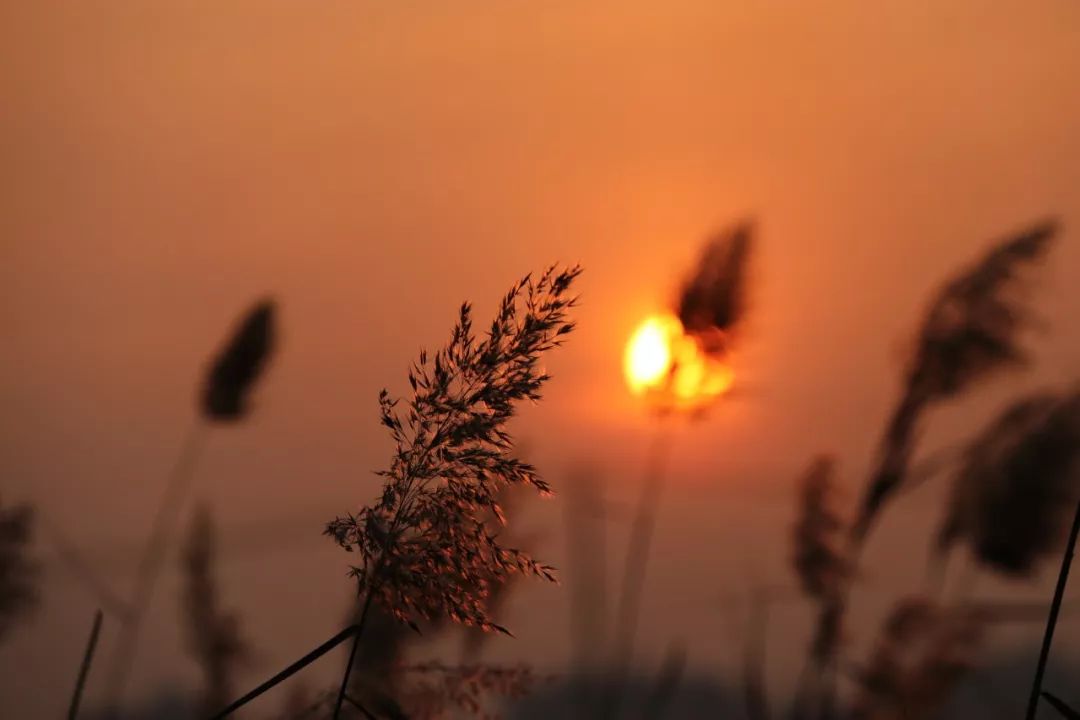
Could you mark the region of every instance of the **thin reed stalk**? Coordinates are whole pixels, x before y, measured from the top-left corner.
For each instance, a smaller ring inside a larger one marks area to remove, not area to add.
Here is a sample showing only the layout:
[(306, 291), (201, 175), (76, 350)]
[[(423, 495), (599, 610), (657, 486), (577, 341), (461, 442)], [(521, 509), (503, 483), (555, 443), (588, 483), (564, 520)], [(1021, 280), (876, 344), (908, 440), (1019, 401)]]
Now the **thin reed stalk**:
[(765, 678), (767, 635), (771, 597), (765, 590), (757, 590), (752, 594), (751, 603), (743, 661), (743, 691), (747, 717), (751, 720), (769, 720), (771, 716), (765, 684)]
[(82, 661), (67, 715), (68, 720), (76, 720), (86, 682), (95, 652), (99, 637), (103, 619), (103, 612), (99, 609), (95, 613), (91, 631)]
[(374, 596), (374, 591), (370, 588), (366, 595), (365, 601), (358, 620), (349, 656), (335, 705), (333, 719), (338, 720), (349, 683), (350, 678), (357, 654), (360, 641), (369, 613)]
[(1048, 662), (1057, 621), (1059, 616), (1080, 530), (1080, 503), (1078, 503), (1062, 562), (1050, 610), (1027, 708), (1026, 720), (1035, 720), (1045, 672)]
[(309, 665), (347, 640), (358, 635), (359, 625), (351, 625), (314, 649), (214, 715), (210, 720), (222, 720)]
[(165, 491), (160, 500), (152, 523), (150, 535), (138, 565), (134, 590), (127, 617), (123, 623), (117, 647), (113, 654), (107, 685), (107, 704), (110, 714), (116, 715), (122, 702), (128, 678), (136, 656), (142, 621), (151, 601), (160, 573), (170, 537), (182, 509), (185, 496), (190, 486), (196, 464), (203, 447), (209, 425), (197, 418), (187, 433), (180, 452), (167, 480)]
[(657, 512), (665, 484), (671, 444), (669, 435), (664, 425), (658, 425), (649, 448), (645, 474), (630, 533), (619, 595), (617, 601), (613, 648), (614, 677), (609, 697), (600, 716), (609, 720), (618, 716), (623, 688), (631, 665), (640, 610), (641, 597), (647, 573), (648, 561), (655, 528)]

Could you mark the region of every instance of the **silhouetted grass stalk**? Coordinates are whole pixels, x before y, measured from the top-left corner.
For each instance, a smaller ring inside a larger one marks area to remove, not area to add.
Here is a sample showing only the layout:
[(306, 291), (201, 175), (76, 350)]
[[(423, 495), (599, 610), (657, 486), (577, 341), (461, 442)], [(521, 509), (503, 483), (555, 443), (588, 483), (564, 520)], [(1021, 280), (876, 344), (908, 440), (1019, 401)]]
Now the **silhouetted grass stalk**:
[(169, 539), (182, 509), (184, 498), (191, 483), (198, 458), (201, 453), (209, 425), (198, 417), (189, 430), (170, 474), (153, 519), (150, 535), (139, 562), (130, 610), (121, 627), (121, 633), (113, 658), (107, 685), (107, 706), (113, 715), (118, 712), (135, 657), (143, 618), (151, 601), (163, 563)]
[(96, 648), (103, 620), (103, 614), (101, 610), (96, 610), (91, 631), (80, 668), (67, 715), (68, 720), (76, 720), (86, 682)]
[(1080, 530), (1080, 503), (1078, 503), (1062, 562), (1051, 606), (1033, 682), (1032, 690), (1029, 699), (1026, 715), (1026, 720), (1033, 720), (1036, 716), (1046, 667), (1048, 662), (1057, 621), (1059, 616)]
[(622, 692), (632, 661), (642, 593), (647, 573), (648, 561), (656, 523), (657, 510), (664, 490), (671, 445), (670, 437), (661, 417), (649, 448), (645, 474), (630, 533), (619, 595), (617, 601), (613, 648), (614, 676), (609, 699), (601, 715), (610, 719), (618, 716)]
[(765, 684), (765, 675), (768, 621), (771, 598), (766, 590), (757, 590), (752, 594), (751, 604), (743, 662), (743, 691), (747, 715), (750, 720), (768, 720), (771, 716)]
[(353, 625), (346, 628), (252, 690), (226, 707), (216, 714), (209, 720), (221, 720), (290, 677), (352, 637), (357, 636), (359, 629), (359, 625)]

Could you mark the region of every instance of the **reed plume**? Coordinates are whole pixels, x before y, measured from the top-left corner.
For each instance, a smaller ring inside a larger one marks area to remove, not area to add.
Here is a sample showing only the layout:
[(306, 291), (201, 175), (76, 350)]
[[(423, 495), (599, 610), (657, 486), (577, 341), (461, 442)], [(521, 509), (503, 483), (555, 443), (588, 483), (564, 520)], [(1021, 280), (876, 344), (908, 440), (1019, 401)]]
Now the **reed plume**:
[(710, 354), (725, 354), (733, 332), (746, 315), (749, 262), (754, 231), (751, 221), (742, 221), (714, 235), (706, 244), (695, 267), (683, 285), (677, 305), (677, 314), (686, 332), (699, 338), (705, 351)]
[[(695, 266), (684, 283), (675, 308), (683, 331), (710, 360), (726, 362), (732, 349), (738, 328), (744, 319), (747, 305), (748, 268), (753, 244), (754, 227), (750, 221), (742, 221), (716, 234), (707, 241)], [(619, 716), (622, 692), (633, 656), (641, 597), (646, 577), (657, 512), (662, 496), (670, 450), (669, 438), (662, 428), (658, 427), (645, 466), (645, 476), (636, 506), (615, 609), (612, 656), (614, 669), (612, 685), (601, 704), (600, 717), (610, 720)], [(675, 356), (670, 362), (665, 381), (649, 395), (660, 419), (679, 408), (680, 358)], [(718, 394), (704, 392), (701, 376), (708, 370), (698, 366), (693, 373), (698, 396), (689, 408), (691, 418), (700, 418)]]
[(400, 621), (418, 629), (417, 621), (445, 618), (465, 626), (509, 633), (490, 616), (486, 600), (493, 587), (517, 573), (554, 581), (553, 568), (535, 561), (528, 553), (504, 545), (485, 520), (489, 514), (506, 522), (497, 498), (504, 487), (514, 484), (531, 486), (545, 496), (551, 490), (532, 465), (513, 457), (513, 440), (506, 427), (519, 402), (540, 400), (540, 390), (549, 377), (540, 366), (541, 355), (561, 345), (574, 326), (566, 317), (576, 300), (567, 294), (581, 271), (577, 266), (562, 270), (552, 266), (537, 279), (527, 275), (506, 294), (485, 337), (479, 338), (473, 333), (471, 305), (463, 303), (450, 342), (430, 359), (424, 350), (407, 375), (413, 394), (403, 414), (385, 389), (379, 399), (381, 423), (389, 430), (396, 446), (389, 468), (378, 473), (386, 479), (381, 497), (372, 505), (328, 523), (325, 533), (360, 559), (349, 571), (366, 597), (335, 712), (338, 716), (368, 609), (374, 601)]
[(799, 514), (794, 527), (792, 560), (795, 572), (804, 593), (813, 599), (822, 600), (835, 593), (847, 574), (848, 566), (843, 547), (843, 534), (848, 524), (835, 507), (835, 459), (830, 456), (820, 456), (814, 460), (799, 482)]
[(854, 720), (918, 720), (936, 717), (954, 689), (977, 662), (982, 649), (986, 629), (993, 616), (983, 608), (973, 607), (943, 608), (924, 598), (906, 598), (898, 603), (886, 621), (866, 668), (860, 673), (858, 690), (853, 700), (850, 717)]
[(1038, 224), (998, 243), (975, 265), (959, 274), (942, 287), (925, 314), (913, 357), (908, 367), (900, 400), (894, 409), (881, 442), (876, 469), (867, 485), (859, 517), (851, 530), (853, 538), (859, 542), (867, 534), (885, 502), (891, 498), (903, 481), (909, 464), (919, 423), (925, 409), (934, 404), (955, 397), (995, 372), (1007, 367), (1023, 364), (1027, 357), (1019, 341), (1026, 313), (1022, 300), (1021, 271), (1042, 257), (1057, 229), (1057, 224), (1051, 221)]
[(275, 329), (276, 305), (272, 300), (267, 299), (258, 302), (240, 322), (229, 340), (211, 364), (204, 382), (201, 400), (202, 417), (212, 421), (237, 421), (243, 419), (249, 411), (250, 393), (269, 361), (275, 346)]
[(208, 716), (226, 703), (232, 695), (236, 670), (251, 653), (240, 631), (240, 618), (236, 612), (224, 610), (221, 606), (221, 593), (216, 574), (217, 541), (211, 513), (202, 505), (194, 514), (182, 558), (184, 582), (182, 600), (183, 618), (189, 651), (200, 667), (203, 683), (201, 706), (203, 717)]
[(33, 537), (34, 514), (31, 507), (24, 505), (4, 507), (0, 497), (0, 644), (4, 640), (16, 622), (26, 618), (36, 609), (38, 602), (37, 584), (39, 573), (38, 565), (29, 557), (28, 549)]
[(132, 599), (112, 661), (107, 694), (111, 715), (118, 713), (130, 671), (135, 659), (142, 619), (152, 599), (173, 528), (179, 518), (209, 424), (219, 422), (239, 422), (250, 413), (250, 394), (270, 361), (274, 350), (276, 306), (271, 300), (261, 300), (246, 314), (209, 366), (200, 393), (200, 413), (188, 432), (170, 475), (153, 519), (149, 536), (138, 565)]
[(1039, 562), (1061, 550), (1077, 503), (1080, 499), (1080, 391), (1064, 395), (1043, 394), (1026, 397), (1013, 403), (972, 442), (954, 481), (950, 502), (937, 542), (941, 552), (960, 542), (967, 544), (981, 565), (1006, 575), (1027, 576), (1036, 570)]
[[(1022, 271), (1041, 259), (1058, 228), (1055, 222), (1046, 220), (996, 243), (977, 263), (956, 275), (939, 290), (924, 316), (913, 356), (908, 366), (900, 398), (890, 416), (857, 513), (849, 529), (846, 553), (850, 572), (854, 570), (867, 537), (884, 507), (904, 485), (924, 412), (935, 405), (958, 396), (1002, 369), (1023, 364), (1027, 358), (1020, 341), (1027, 314), (1023, 299)], [(822, 602), (809, 656), (823, 682), (817, 710), (822, 719), (831, 717), (834, 711), (836, 655), (842, 633), (850, 582), (844, 582)]]

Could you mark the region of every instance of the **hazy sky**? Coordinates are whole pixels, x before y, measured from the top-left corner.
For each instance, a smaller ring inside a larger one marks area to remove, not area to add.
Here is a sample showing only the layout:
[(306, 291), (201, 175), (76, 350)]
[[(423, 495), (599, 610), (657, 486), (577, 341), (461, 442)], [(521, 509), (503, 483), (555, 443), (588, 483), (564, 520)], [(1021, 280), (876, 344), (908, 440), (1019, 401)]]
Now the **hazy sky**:
[[(0, 487), (5, 501), (28, 500), (80, 545), (112, 583), (124, 588), (168, 467), (192, 418), (199, 373), (241, 310), (267, 292), (281, 301), (282, 346), (248, 424), (214, 433), (196, 488), (224, 527), (224, 587), (261, 653), (245, 685), (296, 657), (339, 628), (349, 594), (344, 554), (319, 536), (323, 522), (370, 499), (390, 445), (377, 425), (377, 390), (403, 391), (405, 368), (419, 348), (444, 341), (459, 301), (470, 298), (483, 318), (518, 275), (556, 260), (584, 264), (580, 330), (548, 365), (555, 375), (544, 404), (526, 411), (517, 428), (555, 487), (583, 459), (603, 469), (612, 499), (632, 498), (651, 422), (624, 389), (620, 368), (624, 339), (642, 315), (666, 304), (704, 235), (734, 219), (753, 215), (760, 228), (751, 319), (738, 362), (741, 391), (705, 421), (681, 430), (644, 610), (642, 662), (652, 662), (673, 637), (689, 639), (692, 664), (715, 673), (734, 662), (716, 598), (744, 588), (749, 566), (761, 580), (783, 582), (793, 479), (817, 451), (835, 450), (854, 497), (893, 394), (919, 311), (937, 283), (1003, 233), (1053, 213), (1066, 229), (1036, 289), (1041, 331), (1031, 372), (987, 387), (977, 399), (934, 414), (923, 441), (926, 451), (954, 442), (1023, 388), (1072, 382), (1080, 369), (1080, 4), (1074, 0), (941, 2), (491, 1), (255, 0), (240, 2), (2, 0), (0, 8)], [(44, 536), (45, 602), (35, 621), (0, 649), (0, 707), (21, 707), (26, 718), (59, 714), (75, 670), (96, 601), (54, 562)], [(508, 621), (520, 639), (498, 641), (497, 656), (557, 666), (567, 655), (564, 589), (523, 586)], [(867, 587), (867, 617), (921, 577), (923, 539), (895, 542), (938, 521), (932, 489), (887, 521), (867, 559), (888, 561), (896, 577)], [(192, 680), (175, 625), (174, 577), (158, 595), (136, 684)], [(564, 555), (557, 498), (526, 523), (547, 533), (539, 554), (558, 563)], [(789, 673), (803, 647), (788, 642), (778, 674)], [(1070, 621), (1061, 636), (1080, 640), (1080, 626)], [(1044, 598), (1046, 583), (1024, 596)]]

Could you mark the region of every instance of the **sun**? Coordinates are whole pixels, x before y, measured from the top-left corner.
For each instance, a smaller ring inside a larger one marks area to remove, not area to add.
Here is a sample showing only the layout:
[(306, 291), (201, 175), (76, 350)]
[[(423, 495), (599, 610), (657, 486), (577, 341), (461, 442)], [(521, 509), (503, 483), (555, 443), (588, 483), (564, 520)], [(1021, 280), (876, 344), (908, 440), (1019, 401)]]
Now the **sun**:
[(671, 313), (649, 315), (634, 331), (625, 347), (624, 370), (628, 385), (634, 394), (645, 396), (663, 408), (701, 409), (729, 390), (734, 380), (733, 370), (722, 359), (706, 353), (699, 338), (685, 332), (680, 320)]

